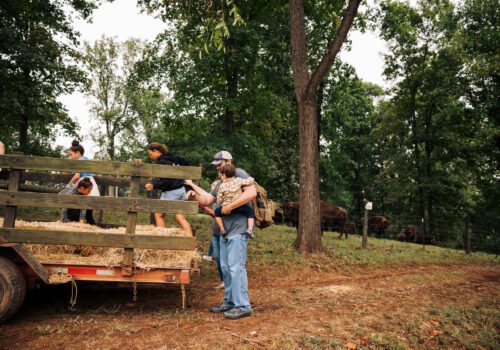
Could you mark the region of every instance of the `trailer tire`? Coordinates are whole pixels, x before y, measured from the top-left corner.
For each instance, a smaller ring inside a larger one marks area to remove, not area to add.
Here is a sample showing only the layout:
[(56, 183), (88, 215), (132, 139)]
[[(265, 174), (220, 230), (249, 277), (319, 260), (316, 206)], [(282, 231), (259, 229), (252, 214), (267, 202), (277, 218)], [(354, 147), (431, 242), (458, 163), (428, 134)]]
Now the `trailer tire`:
[(26, 280), (24, 275), (18, 266), (9, 259), (0, 256), (0, 324), (7, 320), (15, 314), (21, 306), (26, 296)]

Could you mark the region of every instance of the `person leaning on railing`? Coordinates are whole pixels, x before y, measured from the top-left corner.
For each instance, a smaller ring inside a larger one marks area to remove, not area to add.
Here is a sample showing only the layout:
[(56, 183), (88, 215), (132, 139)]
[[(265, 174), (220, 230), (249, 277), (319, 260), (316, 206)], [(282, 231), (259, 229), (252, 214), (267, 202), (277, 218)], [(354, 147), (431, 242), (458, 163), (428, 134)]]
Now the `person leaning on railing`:
[[(93, 188), (93, 186), (89, 178), (85, 177), (79, 181), (77, 185), (68, 186), (57, 194), (61, 195), (84, 195), (86, 196), (90, 194)], [(87, 210), (83, 209), (71, 209), (63, 208), (61, 214), (61, 222), (65, 223), (73, 221), (79, 221), (83, 223), (87, 222), (88, 223), (86, 218), (87, 214)]]
[[(79, 183), (84, 177), (88, 178), (92, 185), (92, 189), (89, 195), (92, 196), (100, 196), (100, 192), (97, 183), (96, 183), (92, 173), (75, 173), (69, 182), (67, 187), (75, 186), (74, 185)], [(91, 160), (83, 155), (85, 151), (82, 145), (81, 146), (78, 140), (74, 140), (71, 147), (69, 148), (68, 153), (72, 160)], [(90, 224), (95, 224), (92, 210), (86, 210), (86, 222)]]

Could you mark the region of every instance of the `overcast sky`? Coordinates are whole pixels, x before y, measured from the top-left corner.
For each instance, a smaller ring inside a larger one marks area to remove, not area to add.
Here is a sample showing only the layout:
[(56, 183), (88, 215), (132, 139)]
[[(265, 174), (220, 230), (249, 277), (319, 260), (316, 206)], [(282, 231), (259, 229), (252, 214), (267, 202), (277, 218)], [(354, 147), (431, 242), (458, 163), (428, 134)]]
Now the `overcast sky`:
[[(103, 36), (114, 37), (122, 41), (132, 37), (144, 40), (152, 40), (167, 27), (163, 22), (146, 14), (141, 14), (135, 0), (116, 0), (111, 3), (105, 2), (95, 11), (92, 17), (92, 23), (80, 20), (75, 21), (75, 29), (80, 32), (82, 41), (94, 42)], [(352, 41), (352, 50), (348, 52), (341, 52), (340, 56), (343, 61), (355, 67), (357, 73), (363, 80), (384, 86), (388, 85), (382, 79), (383, 62), (381, 54), (385, 48), (383, 43), (374, 33), (362, 33), (354, 31), (349, 33), (349, 37)], [(90, 124), (89, 109), (86, 97), (82, 93), (76, 92), (70, 95), (61, 96), (60, 100), (64, 103), (71, 117), (79, 122), (82, 131), (81, 140), (89, 156), (93, 156), (97, 149), (87, 136), (90, 131)], [(67, 137), (60, 137), (55, 141), (59, 145), (69, 147), (72, 139)]]

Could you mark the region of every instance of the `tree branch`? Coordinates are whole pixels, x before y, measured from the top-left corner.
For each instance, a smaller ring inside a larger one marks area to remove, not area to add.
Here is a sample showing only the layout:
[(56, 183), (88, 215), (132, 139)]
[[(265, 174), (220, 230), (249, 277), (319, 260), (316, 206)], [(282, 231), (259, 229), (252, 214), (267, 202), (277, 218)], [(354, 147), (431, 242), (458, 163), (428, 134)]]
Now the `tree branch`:
[[(358, 8), (362, 0), (349, 0), (346, 12), (336, 33), (334, 38), (328, 43), (327, 51), (312, 76), (305, 91), (306, 95), (311, 95), (315, 93), (320, 83), (331, 66), (348, 34), (358, 10)], [(290, 0), (291, 3), (294, 0)]]

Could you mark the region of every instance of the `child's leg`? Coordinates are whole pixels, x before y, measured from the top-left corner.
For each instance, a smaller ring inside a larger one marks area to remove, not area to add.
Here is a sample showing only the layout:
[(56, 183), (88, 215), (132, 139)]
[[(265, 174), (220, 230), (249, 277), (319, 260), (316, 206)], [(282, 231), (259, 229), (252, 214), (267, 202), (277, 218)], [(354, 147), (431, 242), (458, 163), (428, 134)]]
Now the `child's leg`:
[(253, 229), (255, 221), (254, 217), (249, 217), (248, 220), (248, 225), (247, 234), (248, 234), (250, 239), (252, 239), (254, 238)]
[(253, 233), (253, 229), (255, 221), (255, 213), (252, 207), (248, 205), (243, 205), (241, 206), (236, 208), (231, 211), (234, 213), (238, 213), (244, 215), (248, 218), (247, 223), (248, 226), (247, 233), (249, 236), (249, 238), (253, 239), (254, 237)]
[(222, 211), (221, 213), (222, 207), (220, 206), (216, 208), (214, 212), (215, 216), (215, 220), (220, 230), (221, 234), (224, 234), (225, 232), (225, 231), (222, 219)]
[(193, 235), (191, 227), (189, 223), (182, 214), (175, 214), (174, 216), (176, 221), (181, 227), (185, 232), (187, 237), (193, 237)]
[(224, 232), (225, 231), (224, 229), (223, 222), (221, 217), (216, 217), (215, 220), (216, 220), (218, 227), (219, 225), (220, 232)]
[(164, 213), (154, 213), (155, 218), (156, 226), (159, 227), (165, 228), (166, 226), (164, 219)]

